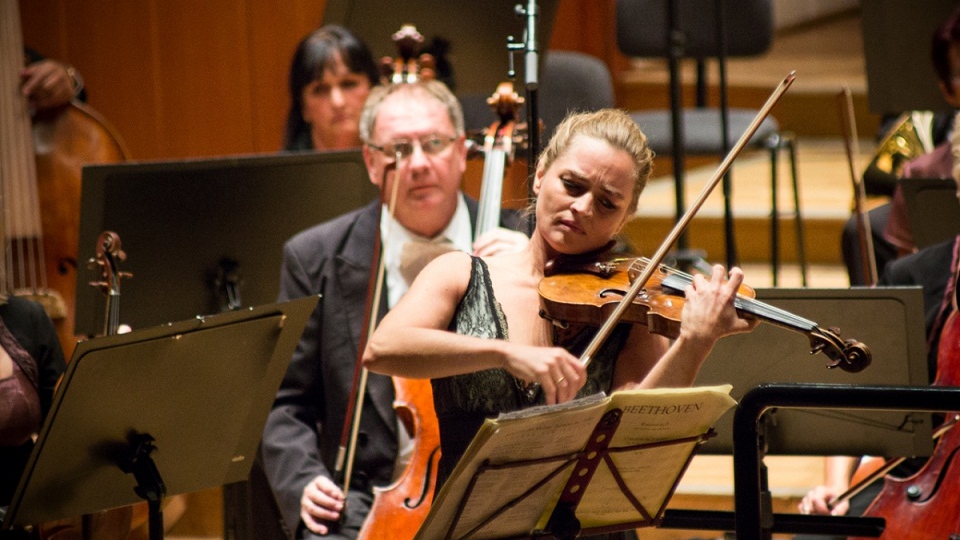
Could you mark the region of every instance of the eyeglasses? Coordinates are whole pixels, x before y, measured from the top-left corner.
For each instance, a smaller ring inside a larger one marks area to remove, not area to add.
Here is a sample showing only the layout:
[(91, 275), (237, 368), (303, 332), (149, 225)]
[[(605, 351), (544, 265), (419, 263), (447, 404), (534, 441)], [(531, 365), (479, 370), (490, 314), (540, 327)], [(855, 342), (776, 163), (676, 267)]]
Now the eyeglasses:
[(404, 159), (411, 156), (414, 153), (415, 145), (419, 145), (424, 154), (433, 156), (441, 153), (451, 146), (451, 144), (458, 138), (433, 134), (415, 140), (399, 139), (388, 142), (382, 145), (368, 144), (367, 146), (375, 150), (382, 152), (389, 158), (394, 158), (399, 153), (400, 159)]

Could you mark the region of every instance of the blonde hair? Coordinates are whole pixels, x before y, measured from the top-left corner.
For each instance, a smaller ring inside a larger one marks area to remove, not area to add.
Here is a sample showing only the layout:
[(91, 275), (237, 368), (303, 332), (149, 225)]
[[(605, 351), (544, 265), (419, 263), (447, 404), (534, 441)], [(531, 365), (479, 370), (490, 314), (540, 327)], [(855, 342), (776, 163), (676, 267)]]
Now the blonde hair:
[(446, 85), (436, 80), (421, 80), (411, 83), (402, 83), (377, 86), (372, 89), (364, 105), (360, 118), (360, 135), (362, 142), (371, 144), (375, 123), (383, 103), (389, 95), (405, 93), (411, 95), (419, 95), (436, 101), (445, 108), (454, 127), (456, 136), (461, 136), (465, 134), (463, 114), (460, 103)]
[(574, 139), (578, 136), (592, 137), (606, 142), (613, 147), (630, 155), (634, 164), (635, 182), (632, 197), (628, 209), (631, 214), (636, 210), (639, 197), (646, 185), (651, 173), (654, 154), (650, 149), (646, 137), (634, 121), (624, 111), (613, 109), (605, 109), (593, 112), (579, 112), (568, 115), (556, 129), (552, 138), (538, 158), (537, 171), (547, 171), (553, 163), (568, 150)]

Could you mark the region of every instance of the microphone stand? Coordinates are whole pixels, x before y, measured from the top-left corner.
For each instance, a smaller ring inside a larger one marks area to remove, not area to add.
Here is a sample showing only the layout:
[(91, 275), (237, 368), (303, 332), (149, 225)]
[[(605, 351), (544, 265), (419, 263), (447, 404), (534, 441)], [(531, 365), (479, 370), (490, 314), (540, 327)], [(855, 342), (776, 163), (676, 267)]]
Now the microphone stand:
[[(525, 87), (527, 114), (528, 152), (527, 165), (528, 179), (532, 179), (536, 171), (536, 162), (540, 148), (540, 132), (538, 102), (537, 98), (539, 85), (538, 71), (539, 65), (539, 56), (537, 38), (537, 19), (539, 15), (539, 10), (536, 0), (528, 0), (525, 7), (519, 3), (515, 7), (515, 14), (526, 18), (526, 23), (523, 42), (516, 43), (513, 36), (507, 36), (507, 46), (509, 63), (508, 76), (511, 80), (516, 76), (513, 59), (513, 51), (524, 50)], [(533, 181), (529, 185), (528, 197), (532, 200), (534, 196), (532, 191)]]

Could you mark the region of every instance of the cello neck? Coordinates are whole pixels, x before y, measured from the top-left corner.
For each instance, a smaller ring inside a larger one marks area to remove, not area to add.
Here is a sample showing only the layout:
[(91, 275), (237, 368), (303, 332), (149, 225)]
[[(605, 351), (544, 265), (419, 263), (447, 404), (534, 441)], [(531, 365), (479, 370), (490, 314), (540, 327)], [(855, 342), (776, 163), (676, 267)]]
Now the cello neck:
[(493, 123), (489, 129), (485, 131), (484, 144), (484, 165), (475, 238), (499, 226), (504, 179), (507, 166), (512, 162), (515, 149), (514, 135), (516, 130), (518, 112), (523, 100), (513, 89), (512, 82), (499, 83), (495, 92), (487, 101), (498, 117), (498, 121)]

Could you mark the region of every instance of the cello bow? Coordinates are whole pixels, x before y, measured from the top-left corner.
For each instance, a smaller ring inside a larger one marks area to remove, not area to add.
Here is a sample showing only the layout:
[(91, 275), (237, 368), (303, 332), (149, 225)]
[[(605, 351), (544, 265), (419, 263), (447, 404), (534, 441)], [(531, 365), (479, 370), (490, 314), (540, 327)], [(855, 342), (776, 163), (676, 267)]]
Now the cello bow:
[(844, 85), (837, 97), (842, 134), (854, 195), (854, 213), (856, 218), (858, 242), (860, 247), (861, 263), (865, 273), (864, 278), (867, 286), (875, 285), (878, 281), (878, 274), (871, 226), (866, 207), (866, 193), (861, 176), (856, 172), (860, 170), (857, 161), (860, 154), (854, 114), (852, 95), (848, 86)]

